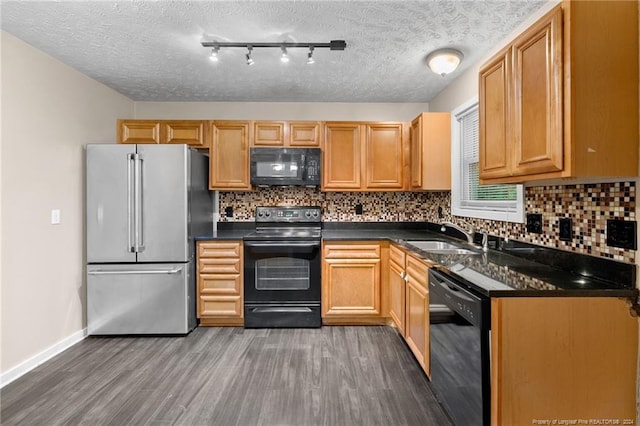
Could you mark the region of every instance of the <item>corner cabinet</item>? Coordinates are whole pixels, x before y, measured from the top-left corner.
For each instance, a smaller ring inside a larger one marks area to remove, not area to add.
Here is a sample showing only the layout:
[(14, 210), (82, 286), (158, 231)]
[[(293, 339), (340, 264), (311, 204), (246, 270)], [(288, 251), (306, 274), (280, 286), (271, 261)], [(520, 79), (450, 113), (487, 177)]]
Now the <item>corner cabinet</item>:
[(412, 190), (451, 190), (451, 113), (422, 113), (411, 122), (410, 133), (410, 154), (411, 162), (410, 173), (411, 179), (410, 186)]
[(565, 1), (554, 8), (480, 68), (479, 83), (480, 178), (483, 183), (518, 182), (569, 177), (626, 177), (638, 175), (638, 26), (638, 2), (587, 2)]
[(628, 301), (612, 297), (549, 297), (495, 298), (491, 300), (491, 425), (531, 424), (532, 419), (585, 419), (585, 422), (596, 419), (616, 419), (619, 423), (598, 423), (603, 424), (636, 424), (636, 369), (638, 350), (638, 318), (631, 315)]
[(251, 190), (249, 162), (249, 141), (250, 121), (212, 121), (210, 127), (211, 142), (210, 155), (210, 172), (209, 187), (213, 190)]
[(323, 191), (385, 191), (402, 190), (406, 188), (405, 182), (407, 154), (405, 152), (405, 127), (403, 123), (326, 122), (324, 126), (323, 161)]
[(243, 325), (243, 282), (242, 278), (243, 268), (242, 241), (198, 241), (197, 246), (197, 315), (200, 320), (201, 325)]
[(127, 144), (157, 144), (161, 143), (174, 144), (186, 144), (198, 148), (208, 148), (206, 133), (206, 121), (198, 120), (121, 120), (117, 120), (117, 137), (118, 143)]
[(322, 297), (322, 313), (323, 323), (339, 324), (384, 323), (382, 315), (381, 290), (381, 246), (379, 242), (365, 241), (339, 242), (327, 242), (323, 244)]

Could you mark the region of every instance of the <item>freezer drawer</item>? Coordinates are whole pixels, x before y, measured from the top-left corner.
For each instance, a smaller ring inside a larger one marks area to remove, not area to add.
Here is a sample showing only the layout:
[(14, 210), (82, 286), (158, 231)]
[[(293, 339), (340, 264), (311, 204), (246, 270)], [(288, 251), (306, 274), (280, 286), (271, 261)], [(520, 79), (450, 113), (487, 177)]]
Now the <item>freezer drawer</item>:
[(87, 265), (87, 307), (88, 335), (103, 335), (186, 334), (196, 326), (195, 305), (194, 262), (173, 264), (97, 265)]

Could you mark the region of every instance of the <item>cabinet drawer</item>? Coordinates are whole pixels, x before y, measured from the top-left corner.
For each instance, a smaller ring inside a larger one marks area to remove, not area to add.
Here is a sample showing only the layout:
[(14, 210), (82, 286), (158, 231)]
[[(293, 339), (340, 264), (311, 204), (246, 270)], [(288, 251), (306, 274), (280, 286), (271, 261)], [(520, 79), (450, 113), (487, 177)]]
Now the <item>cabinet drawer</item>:
[(199, 291), (202, 294), (214, 294), (234, 296), (238, 296), (242, 294), (241, 291), (242, 280), (240, 274), (200, 274), (198, 279)]
[(221, 257), (227, 257), (225, 258), (234, 257), (239, 258), (242, 253), (242, 242), (198, 242), (198, 255), (200, 258)]
[(401, 248), (394, 245), (390, 246), (389, 256), (390, 260), (394, 262), (398, 265), (402, 267), (404, 269), (406, 255), (405, 253)]
[(243, 302), (241, 296), (212, 296), (204, 295), (199, 297), (199, 312), (200, 316), (210, 316), (243, 317)]
[(332, 244), (326, 244), (324, 248), (324, 257), (328, 259), (380, 259), (380, 244)]
[(241, 264), (240, 259), (224, 258), (201, 258), (198, 262), (198, 274), (239, 274), (241, 271)]

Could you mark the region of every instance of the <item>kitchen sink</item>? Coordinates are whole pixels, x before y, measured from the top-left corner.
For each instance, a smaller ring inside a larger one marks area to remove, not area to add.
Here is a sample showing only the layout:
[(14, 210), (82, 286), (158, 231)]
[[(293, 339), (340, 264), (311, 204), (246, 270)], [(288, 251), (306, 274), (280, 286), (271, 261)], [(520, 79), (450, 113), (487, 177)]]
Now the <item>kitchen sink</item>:
[(408, 241), (407, 243), (412, 246), (424, 251), (435, 254), (458, 254), (462, 255), (471, 254), (478, 254), (478, 252), (450, 243), (441, 241)]

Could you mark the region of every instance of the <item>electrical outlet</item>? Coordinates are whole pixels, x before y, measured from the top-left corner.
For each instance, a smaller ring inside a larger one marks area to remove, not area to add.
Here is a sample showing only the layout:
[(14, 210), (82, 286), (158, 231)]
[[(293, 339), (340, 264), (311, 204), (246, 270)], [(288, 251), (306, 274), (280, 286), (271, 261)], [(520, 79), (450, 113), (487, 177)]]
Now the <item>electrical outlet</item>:
[(229, 206), (225, 208), (225, 216), (228, 217), (233, 217), (234, 212), (233, 211), (233, 207), (231, 206)]
[(355, 205), (355, 214), (358, 215), (362, 215), (363, 213), (363, 205), (359, 203)]
[(438, 218), (441, 219), (445, 218), (444, 217), (443, 208), (440, 206), (438, 206), (437, 210), (438, 214)]
[(614, 220), (607, 220), (607, 229), (606, 231), (607, 235), (606, 242), (607, 246), (616, 247), (626, 249), (637, 250), (637, 225), (636, 221)]
[(531, 213), (526, 215), (526, 228), (527, 232), (541, 234), (543, 225), (542, 222), (542, 214), (537, 214)]
[(573, 238), (572, 219), (568, 218), (559, 218), (559, 239), (562, 241), (571, 241)]
[(61, 214), (59, 209), (52, 209), (51, 212), (51, 224), (60, 224), (60, 220), (61, 220), (60, 216)]

